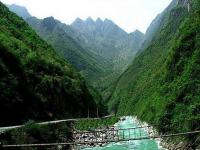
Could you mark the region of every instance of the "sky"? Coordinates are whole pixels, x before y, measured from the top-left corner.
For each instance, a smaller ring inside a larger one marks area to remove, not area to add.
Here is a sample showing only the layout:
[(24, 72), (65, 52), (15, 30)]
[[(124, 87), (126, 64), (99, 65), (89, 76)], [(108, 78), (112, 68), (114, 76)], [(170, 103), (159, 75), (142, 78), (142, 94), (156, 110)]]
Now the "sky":
[(106, 18), (111, 20), (124, 30), (129, 33), (134, 31), (137, 29), (144, 33), (145, 33), (150, 24), (156, 16), (160, 13), (169, 5), (172, 0), (0, 0), (2, 2), (5, 4), (14, 4), (26, 7), (31, 15), (41, 19), (52, 16), (56, 19), (66, 24), (71, 24), (76, 18), (80, 18), (85, 21), (89, 16), (95, 21), (98, 17), (103, 20)]

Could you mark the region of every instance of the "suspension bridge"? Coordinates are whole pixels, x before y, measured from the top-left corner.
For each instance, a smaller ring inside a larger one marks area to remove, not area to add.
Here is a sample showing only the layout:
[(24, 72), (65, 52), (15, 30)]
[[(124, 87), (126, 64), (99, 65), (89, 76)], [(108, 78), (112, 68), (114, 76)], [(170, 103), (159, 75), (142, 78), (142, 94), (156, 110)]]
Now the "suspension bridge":
[[(104, 146), (109, 143), (113, 142), (128, 141), (140, 140), (147, 139), (153, 139), (162, 138), (160, 139), (168, 138), (176, 136), (195, 135), (200, 134), (200, 130), (190, 131), (171, 133), (165, 132), (165, 134), (158, 133), (156, 130), (154, 130), (152, 126), (146, 125), (148, 126), (141, 126), (133, 128), (119, 129), (121, 128), (115, 127), (111, 127), (109, 128), (103, 127), (99, 129), (95, 129), (88, 131), (82, 131), (72, 130), (72, 131), (70, 135), (67, 136), (71, 138), (67, 140), (65, 138), (61, 138), (61, 142), (51, 143), (45, 143), (17, 144), (0, 144), (0, 149), (3, 148), (25, 147), (29, 147), (52, 146), (77, 145), (78, 146), (83, 145), (94, 146), (98, 144), (98, 146)], [(170, 125), (171, 126), (178, 123), (184, 125), (183, 122), (176, 122), (176, 123), (168, 125), (163, 125), (162, 129), (163, 128), (170, 129)], [(192, 127), (193, 125), (194, 120), (187, 120), (187, 123), (190, 122)], [(199, 120), (195, 119), (195, 123), (197, 121), (199, 122), (200, 118), (197, 119)]]

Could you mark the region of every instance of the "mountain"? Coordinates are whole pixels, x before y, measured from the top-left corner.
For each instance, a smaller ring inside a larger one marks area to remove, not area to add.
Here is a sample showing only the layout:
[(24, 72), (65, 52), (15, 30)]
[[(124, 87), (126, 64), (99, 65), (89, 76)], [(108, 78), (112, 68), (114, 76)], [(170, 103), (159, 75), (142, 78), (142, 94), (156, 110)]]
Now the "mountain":
[[(164, 17), (158, 17), (161, 15), (158, 15), (152, 22), (145, 36), (148, 37), (147, 40), (151, 38), (152, 42), (148, 41), (149, 45), (144, 51), (138, 51), (138, 57), (135, 58), (133, 62), (125, 72), (119, 77), (117, 81), (110, 86), (103, 94), (104, 99), (105, 99), (110, 102), (109, 103), (109, 107), (110, 111), (118, 111), (118, 107), (120, 104), (120, 102), (127, 103), (124, 101), (130, 100), (129, 96), (133, 98), (134, 99), (133, 95), (137, 97), (136, 95), (142, 95), (141, 92), (142, 93), (150, 90), (143, 89), (144, 84), (145, 85), (149, 85), (147, 83), (151, 81), (147, 78), (152, 76), (151, 75), (151, 74), (156, 75), (156, 74), (152, 72), (157, 72), (154, 70), (159, 70), (162, 66), (163, 65), (167, 55), (166, 55), (168, 50), (169, 51), (168, 47), (170, 47), (173, 42), (173, 40), (172, 40), (174, 36), (172, 36), (173, 32), (171, 31), (176, 31), (179, 27), (184, 19), (185, 18), (180, 18), (183, 20), (176, 20), (176, 21), (172, 20), (173, 8), (172, 6), (176, 7), (177, 0), (173, 0), (169, 6), (166, 8), (172, 8), (170, 9), (165, 9), (163, 13), (160, 14)], [(122, 89), (126, 88), (125, 87), (128, 89), (123, 91), (127, 94), (120, 95), (124, 97), (123, 98), (117, 95), (118, 91), (120, 93)], [(166, 28), (167, 24), (170, 24), (171, 29), (167, 29), (170, 31), (163, 30)], [(161, 20), (165, 20), (164, 22), (160, 23), (159, 23), (154, 20), (158, 20), (162, 18)], [(141, 90), (137, 90), (140, 89), (144, 91), (139, 92), (137, 92)], [(163, 38), (166, 38), (165, 42), (164, 42)], [(164, 13), (169, 14), (167, 15), (163, 15)], [(174, 24), (168, 22), (172, 22), (174, 21)], [(154, 35), (154, 38), (152, 39), (152, 35)], [(169, 40), (166, 39), (170, 36)], [(145, 40), (142, 45), (146, 42)], [(130, 94), (127, 93), (129, 90)], [(166, 45), (166, 42), (170, 42), (168, 43)], [(148, 93), (144, 94), (143, 95), (147, 95), (147, 94)], [(132, 80), (130, 83), (130, 79)], [(157, 83), (157, 81), (153, 82)], [(127, 100), (123, 101), (123, 99)], [(155, 78), (150, 78), (153, 79)], [(123, 96), (126, 95), (125, 97)]]
[(117, 41), (115, 46), (118, 51), (119, 51), (118, 56), (118, 58), (115, 63), (115, 67), (117, 67), (118, 71), (116, 71), (121, 73), (125, 71), (131, 63), (138, 52), (139, 51), (144, 40), (144, 36), (146, 36), (138, 30), (136, 29), (135, 31), (129, 34), (118, 40)]
[[(124, 41), (124, 39), (128, 39), (127, 36), (131, 37), (133, 36), (130, 36), (122, 29), (115, 24), (115, 23), (108, 19), (106, 19), (103, 21), (99, 18), (95, 21), (91, 20), (93, 19), (89, 17), (84, 21), (78, 18), (70, 25), (84, 38), (84, 43), (88, 43), (89, 46), (92, 47), (93, 50), (105, 58), (112, 60), (121, 59), (119, 58), (121, 50), (121, 49), (118, 48), (119, 43), (118, 42), (122, 41), (126, 43), (124, 44), (130, 44), (130, 41)], [(140, 36), (144, 35), (141, 32), (140, 31)], [(137, 43), (135, 43), (133, 44), (137, 45)], [(136, 49), (132, 49), (133, 51)], [(130, 49), (129, 46), (128, 49)]]
[(9, 10), (14, 12), (19, 16), (21, 16), (24, 20), (30, 17), (33, 17), (31, 15), (26, 8), (18, 5), (13, 4), (11, 5), (6, 5), (9, 9)]
[[(199, 67), (200, 63), (199, 59), (200, 55), (199, 51), (200, 47), (200, 30), (198, 27), (200, 23), (200, 2), (197, 0), (192, 0), (188, 1), (180, 0), (177, 6), (170, 10), (170, 15), (166, 22), (153, 42), (136, 58), (130, 66), (110, 88), (104, 93), (109, 105), (109, 110), (115, 112), (120, 116), (129, 115), (135, 115), (141, 120), (153, 125), (161, 125), (155, 127), (161, 134), (178, 133), (198, 130), (200, 127), (198, 121), (194, 120), (193, 124), (185, 123), (174, 124), (172, 123), (180, 122), (184, 122), (184, 120), (191, 120), (199, 117), (200, 111), (200, 103), (199, 98), (200, 92), (199, 88), (200, 72)], [(183, 138), (181, 137), (176, 139), (183, 141), (187, 139), (188, 141), (192, 142), (197, 140), (199, 136), (193, 135)], [(172, 124), (172, 126), (165, 128), (164, 124)]]
[[(56, 53), (50, 44), (48, 44), (36, 34), (36, 32), (21, 18), (12, 12), (10, 12), (8, 8), (0, 2), (0, 73), (0, 115), (1, 121), (0, 126), (4, 126), (21, 124), (30, 120), (41, 121), (79, 117), (88, 117), (88, 110), (90, 110), (90, 116), (96, 117), (95, 116), (97, 108), (101, 115), (107, 113), (107, 108), (98, 92), (89, 85), (80, 74), (75, 71), (71, 65), (59, 56)], [(50, 24), (50, 28), (51, 30), (54, 24)]]
[(31, 27), (44, 39), (55, 48), (56, 52), (62, 57), (71, 63), (75, 69), (79, 72), (85, 77), (87, 81), (100, 91), (104, 91), (111, 83), (115, 81), (120, 74), (129, 66), (141, 46), (145, 36), (141, 32), (137, 30), (134, 32), (129, 34), (115, 24), (115, 23), (108, 19), (105, 19), (103, 22), (99, 17), (95, 22), (90, 16), (84, 21), (78, 18), (70, 25), (63, 24), (58, 20), (54, 19), (53, 17), (49, 17), (42, 20), (33, 17), (31, 18), (27, 18), (26, 20)]
[(68, 34), (65, 30), (71, 31), (69, 32), (73, 35), (75, 31), (72, 30), (70, 26), (65, 26), (60, 22), (52, 17), (45, 18), (41, 20), (34, 17), (26, 19), (26, 21), (41, 37), (54, 47), (55, 51), (62, 57), (72, 64), (74, 68), (84, 76), (87, 80), (89, 82), (93, 85), (95, 85), (95, 81), (97, 81), (99, 77), (104, 75), (106, 71), (106, 69), (104, 69), (103, 59), (99, 55), (97, 59), (96, 54), (89, 50), (81, 46), (70, 36)]
[[(78, 71), (87, 79), (87, 81), (101, 91), (102, 91), (120, 75), (127, 67), (130, 63), (134, 57), (137, 51), (140, 47), (142, 43), (144, 36), (141, 32), (137, 30), (131, 34), (127, 34), (126, 32), (121, 29), (110, 20), (106, 19), (103, 22), (99, 17), (95, 22), (89, 17), (84, 21), (78, 18), (73, 22), (71, 26), (64, 24), (59, 21), (54, 19), (53, 17), (49, 17), (42, 20), (33, 17), (26, 19), (30, 26), (44, 39), (48, 42), (54, 47), (58, 54), (70, 62), (74, 67)], [(69, 51), (69, 46), (73, 47)]]
[[(72, 37), (82, 45), (86, 45), (95, 53), (96, 53), (107, 60), (113, 63), (112, 72), (114, 72), (104, 79), (100, 82), (110, 83), (106, 85), (108, 85), (114, 81), (130, 64), (130, 63), (133, 59), (137, 51), (139, 50), (142, 43), (144, 39), (144, 34), (137, 30), (134, 32), (129, 34), (115, 24), (115, 23), (108, 19), (106, 19), (103, 21), (99, 18), (95, 21), (90, 17), (84, 21), (78, 18), (74, 21), (71, 25), (75, 30), (77, 34), (73, 34), (73, 35), (69, 33)], [(104, 66), (107, 67), (107, 65)]]
[(140, 50), (137, 52), (136, 56), (137, 56), (145, 49), (146, 49), (149, 44), (155, 41), (158, 36), (158, 35), (160, 32), (164, 24), (166, 23), (170, 16), (170, 10), (178, 4), (178, 0), (173, 0), (169, 5), (162, 13), (158, 14), (154, 20), (152, 21), (145, 34), (145, 39), (141, 46)]

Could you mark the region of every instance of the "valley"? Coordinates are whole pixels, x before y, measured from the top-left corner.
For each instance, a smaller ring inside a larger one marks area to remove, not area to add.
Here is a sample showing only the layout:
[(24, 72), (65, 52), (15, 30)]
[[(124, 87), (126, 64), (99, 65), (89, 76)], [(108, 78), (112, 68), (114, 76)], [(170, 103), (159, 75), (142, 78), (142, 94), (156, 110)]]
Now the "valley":
[[(153, 20), (145, 34), (136, 29), (134, 32), (128, 33), (116, 24), (111, 19), (99, 19), (93, 20), (90, 16), (85, 20), (78, 18), (69, 25), (63, 23), (52, 16), (41, 19), (32, 16), (25, 7), (14, 5), (5, 5), (0, 2), (0, 73), (0, 116), (2, 120), (0, 126), (6, 126), (23, 124), (31, 120), (38, 122), (53, 120), (93, 117), (102, 117), (110, 114), (114, 114), (118, 117), (125, 116), (136, 116), (141, 121), (152, 125), (159, 134), (166, 134), (187, 132), (200, 130), (198, 118), (200, 117), (200, 86), (199, 82), (200, 48), (200, 2), (197, 0), (172, 0), (170, 4)], [(200, 148), (198, 142), (200, 138), (199, 134), (174, 137), (166, 142), (170, 144), (179, 141), (184, 144), (187, 143), (194, 143), (189, 149), (196, 149)], [(57, 132), (51, 140), (55, 140), (58, 136), (62, 134), (62, 129), (70, 134), (70, 124), (64, 124), (60, 126), (49, 126), (44, 132), (49, 134), (51, 129)], [(184, 122), (184, 120), (194, 120), (192, 125), (188, 123), (180, 124), (174, 124), (177, 122)], [(168, 128), (164, 127), (165, 124), (172, 125)], [(28, 128), (22, 132), (26, 133), (30, 129)], [(41, 128), (36, 126), (35, 128), (42, 130)], [(33, 137), (37, 137), (35, 133)], [(44, 137), (41, 138), (46, 141)], [(49, 140), (51, 136), (47, 138)]]

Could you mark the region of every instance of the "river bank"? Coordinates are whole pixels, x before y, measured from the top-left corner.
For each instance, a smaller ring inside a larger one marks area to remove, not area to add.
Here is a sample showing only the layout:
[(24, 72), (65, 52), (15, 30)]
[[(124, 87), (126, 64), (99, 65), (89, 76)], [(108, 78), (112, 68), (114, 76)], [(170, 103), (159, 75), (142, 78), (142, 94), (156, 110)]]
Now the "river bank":
[(117, 130), (119, 129), (118, 126), (117, 122), (115, 125), (106, 127), (102, 126), (101, 125), (98, 129), (94, 129), (89, 131), (83, 131), (73, 130), (73, 138), (74, 142), (84, 142), (88, 144), (80, 144), (72, 145), (71, 148), (73, 150), (77, 150), (87, 148), (99, 147), (103, 147), (107, 145), (108, 143), (108, 139), (115, 139), (117, 136), (118, 135), (116, 131)]
[[(171, 137), (166, 137), (164, 138), (156, 138), (155, 140), (158, 146), (158, 147), (168, 150), (200, 150), (200, 145), (198, 148), (198, 146), (200, 142), (200, 138), (195, 140), (194, 142), (191, 138), (191, 141), (186, 141), (184, 137), (177, 137), (179, 138)], [(148, 131), (150, 135), (148, 136), (157, 136), (161, 133), (159, 133), (151, 126), (150, 125), (150, 130), (146, 130), (147, 133)], [(140, 126), (149, 126), (146, 122), (142, 122), (137, 119), (137, 117), (133, 117), (135, 118), (135, 122)]]
[[(153, 139), (143, 139), (143, 140), (125, 141), (110, 143), (105, 143), (105, 145), (98, 145), (95, 147), (93, 146), (89, 148), (85, 148), (81, 150), (121, 150), (123, 149), (128, 150), (132, 149), (137, 150), (137, 149), (144, 150), (167, 150), (157, 145), (158, 141), (156, 141)], [(125, 117), (122, 117), (118, 123), (114, 125), (118, 126), (118, 129), (122, 129), (122, 131), (119, 132), (118, 135), (115, 133), (115, 137), (118, 136), (120, 136), (124, 138), (132, 138), (139, 135), (139, 134), (142, 135), (147, 136), (150, 134), (147, 131), (139, 129), (128, 131), (123, 132), (123, 128), (124, 129), (132, 128), (136, 128), (141, 125), (146, 125), (146, 124), (139, 121), (134, 117), (129, 116)], [(79, 148), (75, 147), (77, 148), (76, 150)], [(151, 131), (150, 129), (149, 131)], [(87, 147), (86, 145), (85, 147)], [(75, 148), (73, 149), (75, 150)]]
[[(184, 141), (184, 139), (180, 139), (176, 140), (170, 137), (170, 138), (143, 139), (140, 137), (157, 137), (159, 134), (153, 127), (149, 125), (145, 122), (142, 122), (137, 119), (137, 117), (128, 116), (126, 117), (122, 117), (119, 122), (118, 122), (113, 126), (105, 127), (101, 126), (101, 127), (97, 129), (91, 130), (92, 132), (85, 131), (84, 133), (82, 132), (77, 131), (75, 132), (74, 141), (77, 142), (86, 142), (88, 143), (84, 145), (80, 144), (74, 145), (70, 148), (73, 150), (123, 150), (121, 149), (130, 150), (132, 149), (137, 150), (187, 150), (191, 150), (193, 149), (189, 147), (194, 143), (181, 142), (179, 141)], [(108, 140), (115, 139), (119, 138), (126, 138), (141, 138), (140, 140), (128, 141), (114, 142), (110, 142), (109, 144)], [(128, 129), (127, 131), (122, 129)], [(117, 132), (115, 131), (113, 130), (117, 130)]]

